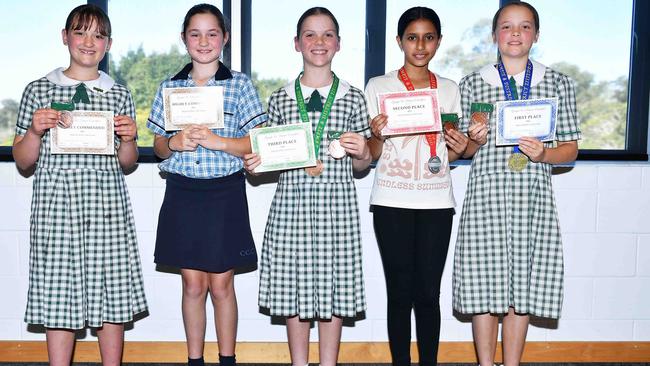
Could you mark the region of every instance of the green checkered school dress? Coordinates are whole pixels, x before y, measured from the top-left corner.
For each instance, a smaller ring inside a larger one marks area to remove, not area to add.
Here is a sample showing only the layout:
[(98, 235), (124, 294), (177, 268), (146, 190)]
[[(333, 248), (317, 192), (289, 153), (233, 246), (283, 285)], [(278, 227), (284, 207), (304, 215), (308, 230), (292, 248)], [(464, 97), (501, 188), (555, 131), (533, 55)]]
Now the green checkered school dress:
[[(338, 161), (327, 155), (327, 131), (356, 131), (369, 138), (368, 115), (365, 99), (361, 91), (353, 87), (342, 97), (335, 100), (323, 136), (318, 158), (324, 163), (324, 173), (317, 177), (311, 177), (302, 169), (289, 170), (281, 174), (268, 216), (261, 255), (260, 272), (259, 305), (273, 316), (289, 317), (297, 315), (302, 319), (329, 319), (333, 316), (344, 317), (354, 317), (366, 309), (362, 269), (362, 250), (357, 195), (353, 180), (351, 158), (348, 156)], [(287, 95), (284, 89), (280, 89), (270, 96), (267, 126), (273, 126), (301, 122), (296, 101)], [(308, 112), (314, 131), (321, 112)]]
[[(460, 313), (507, 313), (510, 306), (518, 313), (528, 313), (539, 317), (560, 318), (563, 294), (563, 261), (561, 235), (551, 181), (551, 164), (529, 162), (523, 172), (511, 172), (507, 166), (508, 157), (512, 154), (512, 147), (496, 147), (494, 141), (495, 119), (492, 115), (487, 144), (480, 147), (473, 159), (459, 226), (455, 253), (453, 275), (453, 308)], [(542, 80), (531, 88), (530, 99), (559, 97), (557, 120), (557, 141), (580, 140), (579, 124), (573, 82), (566, 76), (547, 67)], [(505, 100), (502, 86), (489, 85), (477, 71), (463, 78), (460, 84), (463, 115), (461, 130), (467, 131), (470, 113), (470, 104), (474, 102), (493, 103)]]
[[(101, 327), (103, 322), (124, 323), (133, 320), (133, 315), (147, 310), (133, 215), (123, 174), (116, 156), (88, 155), (50, 155), (50, 133), (46, 132), (42, 140), (34, 178), (30, 226), (30, 266), (28, 298), (25, 319), (26, 323), (41, 324), (48, 328), (80, 329), (86, 326)], [(24, 135), (31, 124), (33, 114), (37, 109), (49, 107), (51, 102), (67, 102), (72, 99), (76, 86), (59, 86), (42, 77), (26, 86), (21, 102), (16, 129), (17, 134)], [(91, 104), (77, 103), (76, 108), (80, 110), (112, 110), (117, 115), (128, 115), (135, 119), (134, 107), (129, 90), (116, 83), (107, 93), (100, 94), (87, 89)], [(116, 149), (120, 141), (116, 138)]]

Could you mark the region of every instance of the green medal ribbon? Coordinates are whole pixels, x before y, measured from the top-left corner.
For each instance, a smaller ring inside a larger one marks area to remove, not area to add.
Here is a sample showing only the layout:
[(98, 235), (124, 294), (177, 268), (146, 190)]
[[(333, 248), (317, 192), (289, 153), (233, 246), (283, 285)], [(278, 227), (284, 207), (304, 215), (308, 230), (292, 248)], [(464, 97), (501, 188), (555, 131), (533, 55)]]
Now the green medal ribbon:
[[(329, 116), (339, 84), (339, 79), (333, 72), (333, 82), (325, 103), (315, 132), (314, 133), (314, 139), (315, 155), (318, 156), (324, 128)], [(295, 81), (295, 90), (300, 116), (303, 123), (310, 123), (310, 121), (301, 88), (300, 83), (300, 77), (302, 72)]]
[(89, 104), (90, 102), (89, 97), (87, 93), (86, 88), (82, 82), (81, 84), (80, 84), (76, 87), (76, 91), (72, 99), (73, 104), (74, 103), (84, 103)]
[(57, 111), (74, 111), (75, 107), (74, 103), (51, 102), (51, 109), (53, 109)]

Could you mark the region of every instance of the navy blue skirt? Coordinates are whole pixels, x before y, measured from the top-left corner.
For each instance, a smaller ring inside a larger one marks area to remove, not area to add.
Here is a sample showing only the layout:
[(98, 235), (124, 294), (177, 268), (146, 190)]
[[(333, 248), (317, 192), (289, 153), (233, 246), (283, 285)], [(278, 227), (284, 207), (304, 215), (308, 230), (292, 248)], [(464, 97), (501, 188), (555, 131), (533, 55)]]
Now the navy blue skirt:
[(155, 252), (155, 264), (220, 273), (237, 268), (254, 266), (257, 262), (257, 255), (250, 227), (245, 185), (245, 174), (241, 171), (229, 176), (212, 179), (195, 179), (168, 173), (164, 199), (159, 216)]

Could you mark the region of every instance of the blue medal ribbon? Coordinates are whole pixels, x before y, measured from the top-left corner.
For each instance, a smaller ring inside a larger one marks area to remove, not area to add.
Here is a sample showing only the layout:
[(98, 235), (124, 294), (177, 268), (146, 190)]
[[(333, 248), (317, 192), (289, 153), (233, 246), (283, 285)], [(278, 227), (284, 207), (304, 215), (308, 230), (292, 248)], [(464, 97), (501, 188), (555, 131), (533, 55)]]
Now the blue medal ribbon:
[[(504, 92), (506, 100), (518, 100), (516, 99), (526, 100), (529, 98), (532, 81), (533, 66), (532, 62), (528, 59), (526, 66), (523, 85), (521, 91), (521, 98), (518, 98), (516, 84), (513, 77), (509, 79), (503, 63), (498, 63), (497, 67)], [(516, 144), (513, 148), (513, 153), (520, 153), (519, 147)]]

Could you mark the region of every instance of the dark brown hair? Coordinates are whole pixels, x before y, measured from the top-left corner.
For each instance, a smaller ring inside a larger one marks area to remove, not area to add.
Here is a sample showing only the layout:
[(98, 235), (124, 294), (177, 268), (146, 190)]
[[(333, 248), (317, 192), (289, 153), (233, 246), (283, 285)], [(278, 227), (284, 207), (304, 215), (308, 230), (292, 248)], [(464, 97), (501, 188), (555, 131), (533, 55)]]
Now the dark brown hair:
[(195, 5), (189, 9), (185, 16), (182, 27), (183, 38), (193, 16), (199, 14), (210, 14), (214, 15), (217, 19), (218, 24), (224, 36), (228, 33), (228, 29), (227, 24), (225, 17), (221, 11), (215, 6), (210, 4), (203, 3)]
[(321, 7), (312, 7), (304, 12), (299, 19), (297, 25), (297, 30), (296, 34), (297, 38), (300, 38), (300, 34), (302, 26), (304, 22), (309, 16), (318, 15), (325, 15), (329, 17), (335, 25), (335, 29), (337, 38), (340, 38), (339, 33), (339, 25), (336, 19), (332, 13), (327, 8)]
[(88, 4), (84, 4), (73, 9), (68, 16), (66, 21), (65, 28), (66, 32), (77, 30), (88, 30), (94, 23), (96, 24), (98, 33), (106, 37), (110, 38), (112, 32), (110, 20), (104, 11), (96, 5)]
[(492, 25), (492, 33), (494, 34), (496, 31), (498, 19), (504, 9), (511, 6), (521, 6), (526, 8), (532, 13), (534, 20), (535, 32), (539, 32), (540, 25), (539, 20), (539, 15), (536, 9), (530, 4), (524, 1), (515, 1), (507, 4), (501, 7), (495, 14), (493, 18)]

